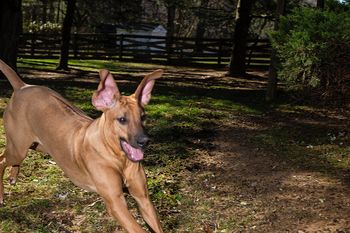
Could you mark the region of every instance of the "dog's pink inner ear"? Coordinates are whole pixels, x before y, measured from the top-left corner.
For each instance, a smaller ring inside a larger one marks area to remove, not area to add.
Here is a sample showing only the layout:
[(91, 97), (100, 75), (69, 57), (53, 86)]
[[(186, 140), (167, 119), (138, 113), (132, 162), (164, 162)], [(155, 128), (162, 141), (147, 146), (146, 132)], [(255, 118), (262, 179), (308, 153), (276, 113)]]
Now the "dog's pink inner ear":
[(142, 90), (141, 94), (141, 98), (140, 99), (141, 103), (143, 106), (147, 105), (150, 101), (151, 97), (151, 93), (154, 85), (155, 84), (155, 80), (151, 80), (149, 81), (148, 81)]
[(145, 78), (143, 79), (135, 92), (135, 95), (138, 100), (142, 106), (146, 106), (149, 102), (151, 98), (151, 93), (155, 83), (155, 80), (161, 77), (163, 73), (163, 70), (159, 69), (145, 76)]
[(102, 111), (109, 108), (113, 107), (115, 104), (120, 95), (119, 91), (115, 82), (112, 75), (107, 70), (103, 70), (100, 72), (100, 76), (101, 80), (99, 86), (97, 90), (94, 94), (92, 98), (92, 103), (95, 107), (97, 109)]

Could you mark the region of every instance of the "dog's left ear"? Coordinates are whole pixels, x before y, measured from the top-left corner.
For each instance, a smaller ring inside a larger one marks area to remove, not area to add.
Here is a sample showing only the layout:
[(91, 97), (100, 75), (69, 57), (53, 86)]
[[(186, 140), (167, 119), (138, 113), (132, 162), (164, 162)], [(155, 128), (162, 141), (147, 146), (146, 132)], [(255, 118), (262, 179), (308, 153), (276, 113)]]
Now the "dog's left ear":
[(149, 102), (151, 98), (151, 93), (156, 79), (160, 78), (164, 72), (162, 69), (158, 69), (158, 70), (146, 75), (139, 85), (136, 91), (135, 92), (135, 97), (140, 103), (143, 107), (147, 105)]

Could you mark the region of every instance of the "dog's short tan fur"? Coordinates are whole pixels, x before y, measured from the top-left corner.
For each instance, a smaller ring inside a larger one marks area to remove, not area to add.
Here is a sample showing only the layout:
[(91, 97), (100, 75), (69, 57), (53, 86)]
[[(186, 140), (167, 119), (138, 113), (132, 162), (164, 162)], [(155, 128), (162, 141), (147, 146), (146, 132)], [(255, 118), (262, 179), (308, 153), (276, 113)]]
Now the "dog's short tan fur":
[(19, 170), (19, 166), (26, 156), (27, 150), (31, 147), (50, 154), (74, 184), (87, 190), (97, 192), (103, 199), (110, 214), (129, 232), (145, 232), (135, 220), (128, 210), (122, 189), (124, 184), (138, 203), (141, 214), (148, 225), (156, 232), (163, 232), (155, 209), (149, 198), (147, 187), (145, 172), (139, 161), (143, 158), (142, 150), (147, 141), (143, 124), (143, 108), (149, 101), (155, 80), (163, 74), (162, 69), (145, 76), (134, 94), (130, 96), (121, 96), (111, 74), (106, 69), (100, 72), (101, 80), (98, 89), (93, 95), (92, 102), (95, 107), (103, 112), (100, 118), (93, 120), (87, 116), (54, 91), (45, 87), (28, 85), (24, 83), (10, 67), (0, 60), (0, 69), (9, 80), (15, 90), (4, 113), (4, 123), (7, 143), (4, 151), (0, 158), (0, 201), (2, 205), (4, 198), (4, 187), (2, 182), (5, 168), (11, 165), (10, 181), (13, 185), (16, 181)]

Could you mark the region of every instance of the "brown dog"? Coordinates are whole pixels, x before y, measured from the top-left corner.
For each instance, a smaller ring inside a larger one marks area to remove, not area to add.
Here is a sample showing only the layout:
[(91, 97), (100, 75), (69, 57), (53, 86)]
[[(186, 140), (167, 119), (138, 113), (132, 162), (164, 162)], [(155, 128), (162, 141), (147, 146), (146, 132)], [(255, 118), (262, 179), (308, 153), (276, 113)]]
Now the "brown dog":
[(92, 98), (92, 102), (95, 107), (103, 112), (100, 118), (93, 120), (71, 104), (57, 93), (47, 87), (29, 85), (25, 84), (12, 69), (0, 60), (0, 69), (9, 80), (14, 90), (13, 94), (4, 113), (4, 123), (7, 142), (5, 150), (0, 157), (0, 203), (3, 203), (4, 195), (4, 187), (2, 182), (5, 168), (11, 165), (10, 182), (15, 184), (18, 174), (19, 166), (24, 159), (29, 148), (34, 148), (50, 154), (60, 167), (74, 184), (87, 190), (97, 192), (103, 199), (110, 214), (129, 232), (145, 232), (135, 220), (127, 208), (122, 188), (124, 183), (128, 189), (130, 193), (138, 203), (141, 214), (149, 226), (156, 232), (163, 232), (155, 209), (149, 198), (145, 172), (139, 161), (143, 159), (143, 150), (149, 140), (144, 131), (144, 106), (149, 103), (155, 80), (162, 76), (163, 70), (158, 70), (145, 76), (134, 94), (130, 96), (121, 96), (112, 75), (106, 70), (100, 70), (100, 83)]

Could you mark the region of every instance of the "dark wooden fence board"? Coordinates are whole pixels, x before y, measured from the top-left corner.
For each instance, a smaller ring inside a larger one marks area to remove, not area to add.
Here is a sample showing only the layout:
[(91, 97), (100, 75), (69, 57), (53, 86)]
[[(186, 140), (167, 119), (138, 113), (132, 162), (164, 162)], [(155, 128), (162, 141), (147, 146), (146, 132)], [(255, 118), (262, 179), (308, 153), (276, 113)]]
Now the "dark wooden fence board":
[[(167, 44), (167, 38), (158, 36), (128, 35), (104, 34), (93, 34), (72, 34), (70, 45), (70, 58), (89, 59), (103, 59), (134, 60), (138, 60), (142, 59), (147, 61), (160, 60), (177, 63), (200, 63), (226, 65), (229, 63), (232, 48), (232, 41), (229, 39), (203, 39), (199, 41), (194, 38), (187, 38), (177, 37), (171, 38), (171, 44)], [(41, 34), (25, 33), (21, 35), (18, 54), (20, 57), (53, 58), (58, 58), (60, 53), (60, 35), (56, 34)], [(247, 57), (246, 59), (248, 67), (260, 67), (265, 69), (269, 66), (271, 49), (270, 44), (268, 40), (260, 40), (254, 41), (250, 40), (247, 44)]]

